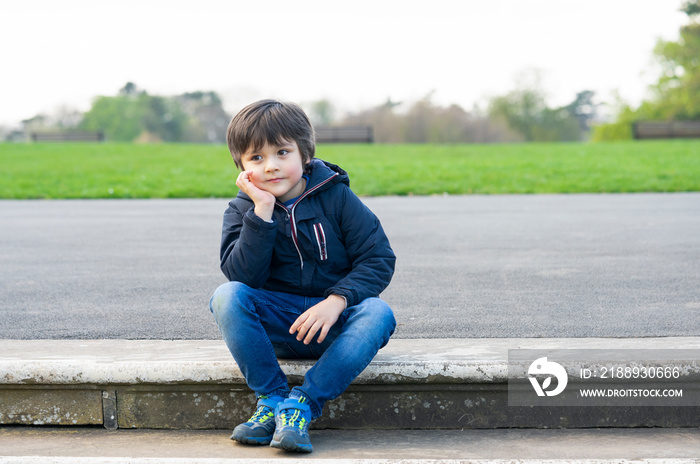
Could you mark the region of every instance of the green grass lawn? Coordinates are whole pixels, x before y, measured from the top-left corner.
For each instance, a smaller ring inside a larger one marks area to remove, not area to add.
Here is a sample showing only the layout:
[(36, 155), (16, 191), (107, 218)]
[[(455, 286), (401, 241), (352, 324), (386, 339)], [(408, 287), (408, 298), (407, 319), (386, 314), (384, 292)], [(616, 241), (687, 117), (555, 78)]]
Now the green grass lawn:
[[(339, 165), (350, 173), (352, 189), (360, 195), (455, 194), (648, 192), (700, 191), (700, 140), (602, 143), (455, 145), (319, 145), (316, 156)], [(235, 181), (237, 171), (225, 146), (215, 145), (162, 144), (150, 145), (107, 143), (8, 144), (0, 144), (0, 198), (11, 199), (42, 198), (146, 198), (233, 197), (236, 192)]]

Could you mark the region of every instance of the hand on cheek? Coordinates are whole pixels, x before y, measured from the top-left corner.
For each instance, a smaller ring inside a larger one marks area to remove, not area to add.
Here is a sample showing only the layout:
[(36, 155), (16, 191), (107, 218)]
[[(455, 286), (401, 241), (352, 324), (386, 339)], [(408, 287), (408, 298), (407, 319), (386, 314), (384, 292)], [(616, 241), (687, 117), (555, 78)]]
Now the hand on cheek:
[(275, 196), (271, 193), (261, 189), (254, 183), (253, 175), (252, 171), (242, 171), (239, 175), (236, 181), (236, 185), (251, 198), (255, 205), (255, 211), (256, 215), (269, 222), (271, 219), (274, 206), (276, 200)]

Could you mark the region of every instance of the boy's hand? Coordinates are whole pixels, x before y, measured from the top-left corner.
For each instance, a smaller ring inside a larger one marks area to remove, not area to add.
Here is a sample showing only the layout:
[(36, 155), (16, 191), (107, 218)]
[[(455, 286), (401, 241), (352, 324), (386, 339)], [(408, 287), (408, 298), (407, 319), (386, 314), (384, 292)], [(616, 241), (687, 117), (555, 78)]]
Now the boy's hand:
[(311, 342), (316, 334), (319, 333), (317, 342), (322, 343), (331, 328), (335, 323), (345, 308), (345, 300), (341, 296), (335, 295), (329, 295), (326, 299), (313, 306), (299, 316), (290, 329), (290, 334), (297, 332), (297, 340), (302, 341), (307, 345)]
[(236, 185), (251, 198), (255, 205), (255, 214), (262, 219), (268, 222), (271, 222), (276, 198), (272, 193), (262, 190), (254, 184), (251, 178), (252, 172), (250, 171), (242, 171), (239, 175), (236, 181)]

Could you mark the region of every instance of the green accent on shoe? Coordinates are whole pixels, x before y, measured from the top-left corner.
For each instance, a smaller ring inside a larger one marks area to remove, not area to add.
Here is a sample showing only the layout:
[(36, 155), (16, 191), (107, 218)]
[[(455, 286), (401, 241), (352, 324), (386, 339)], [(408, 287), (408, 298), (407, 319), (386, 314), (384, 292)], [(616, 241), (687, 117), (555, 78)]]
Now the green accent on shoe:
[(275, 413), (276, 428), (270, 445), (271, 447), (283, 449), (288, 451), (309, 453), (313, 451), (309, 436), (308, 429), (311, 419), (311, 415), (310, 408), (307, 404), (303, 404), (304, 399), (288, 398), (278, 404)]
[(235, 427), (230, 439), (246, 444), (255, 445), (266, 445), (271, 442), (276, 426), (274, 418), (276, 406), (285, 398), (281, 397), (273, 397), (261, 396), (258, 400), (256, 411), (248, 421)]

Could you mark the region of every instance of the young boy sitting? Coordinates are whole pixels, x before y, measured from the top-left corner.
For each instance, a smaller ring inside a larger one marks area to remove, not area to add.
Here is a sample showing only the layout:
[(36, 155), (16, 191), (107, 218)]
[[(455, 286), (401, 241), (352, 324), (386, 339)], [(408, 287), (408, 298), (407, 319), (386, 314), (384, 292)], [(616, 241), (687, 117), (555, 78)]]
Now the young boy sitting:
[[(388, 341), (396, 325), (392, 309), (378, 297), (390, 282), (394, 270), (395, 256), (378, 219), (350, 189), (347, 173), (337, 166), (315, 158), (314, 130), (303, 110), (295, 104), (265, 99), (248, 106), (235, 115), (228, 128), (227, 141), (235, 164), (241, 171), (235, 184), (241, 189), (224, 214), (221, 248), (221, 269), (230, 282), (220, 286), (211, 298), (210, 306), (225, 342), (258, 400), (256, 410), (249, 421), (235, 427), (231, 438), (245, 444), (266, 445), (291, 451), (312, 452), (308, 431), (309, 423), (321, 415), (325, 402), (339, 396)], [(305, 375), (303, 385), (290, 389), (285, 375), (279, 365), (277, 358), (318, 359)]]

